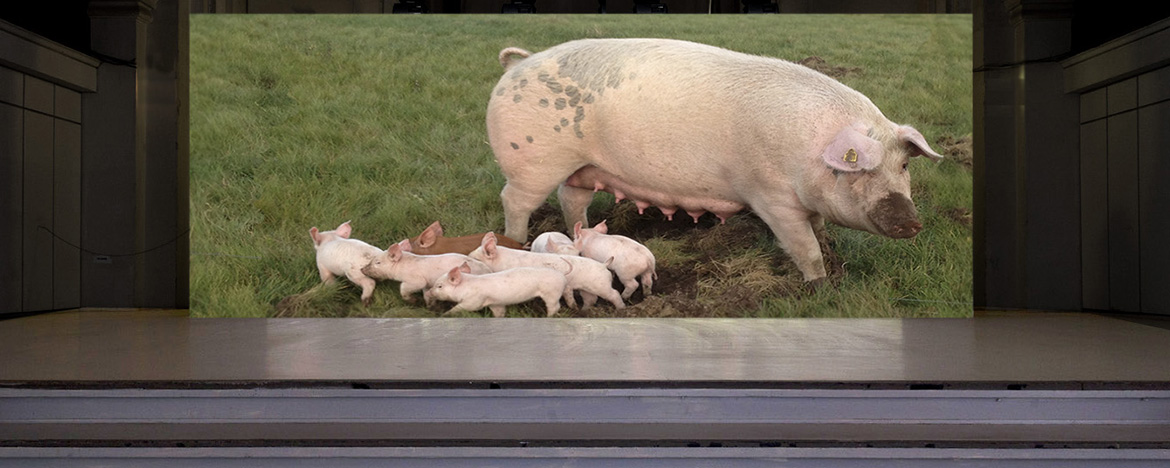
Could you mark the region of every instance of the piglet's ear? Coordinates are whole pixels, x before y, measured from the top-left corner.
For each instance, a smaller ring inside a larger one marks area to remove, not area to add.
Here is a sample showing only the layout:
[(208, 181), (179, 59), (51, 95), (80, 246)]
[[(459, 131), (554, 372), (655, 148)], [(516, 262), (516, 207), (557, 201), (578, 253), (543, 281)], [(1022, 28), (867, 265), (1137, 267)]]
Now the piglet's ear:
[(315, 245), (320, 245), (322, 240), (317, 227), (312, 227), (309, 231), (312, 239)]
[(403, 250), (400, 244), (392, 244), (386, 251), (388, 258), (392, 261), (397, 261), (401, 258)]
[(943, 159), (942, 155), (937, 153), (931, 149), (922, 134), (912, 127), (905, 125), (901, 125), (898, 129), (897, 135), (900, 140), (905, 143), (910, 151), (910, 156), (925, 156), (935, 161)]
[(471, 269), (469, 263), (464, 261), (458, 269), (461, 273), (471, 273)]
[(462, 275), (459, 266), (449, 271), (448, 276), (448, 281), (452, 286), (456, 286), (461, 283)]
[(335, 231), (337, 235), (343, 238), (349, 238), (352, 232), (352, 228), (350, 225), (350, 221), (347, 221), (338, 226), (338, 227)]
[(485, 254), (490, 258), (496, 256), (497, 239), (493, 232), (487, 232), (483, 237), (481, 241), (481, 246), (484, 250)]
[(422, 232), (418, 237), (416, 241), (420, 247), (425, 249), (432, 247), (435, 243), (438, 237), (442, 235), (441, 227), (439, 227), (438, 221), (436, 221)]
[(409, 239), (405, 239), (396, 244), (400, 249), (401, 251), (406, 252), (411, 252), (413, 248)]
[(581, 233), (582, 227), (582, 222), (579, 221), (574, 224), (573, 231), (574, 235), (574, 239), (579, 238)]
[(866, 135), (866, 128), (858, 123), (842, 128), (824, 150), (821, 155), (823, 161), (829, 166), (836, 170), (847, 172), (855, 172), (874, 169), (881, 163), (882, 153), (882, 147), (880, 142)]
[(604, 220), (599, 223), (592, 228), (597, 232), (601, 234), (607, 234), (608, 230), (608, 228), (606, 224), (606, 220)]

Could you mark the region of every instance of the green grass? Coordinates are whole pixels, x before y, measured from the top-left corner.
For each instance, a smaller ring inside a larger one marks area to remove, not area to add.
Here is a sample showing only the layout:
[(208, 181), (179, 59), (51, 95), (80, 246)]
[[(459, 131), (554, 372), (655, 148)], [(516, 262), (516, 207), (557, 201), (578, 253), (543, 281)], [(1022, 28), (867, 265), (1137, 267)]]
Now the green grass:
[[(870, 97), (891, 120), (916, 126), (934, 144), (942, 138), (958, 139), (971, 134), (971, 17), (967, 15), (744, 15), (740, 16), (524, 15), (393, 16), (368, 15), (193, 15), (191, 19), (191, 310), (193, 316), (410, 317), (435, 315), (399, 299), (395, 282), (380, 284), (370, 307), (360, 305), (358, 289), (344, 281), (332, 286), (319, 285), (308, 228), (330, 229), (351, 219), (356, 237), (381, 247), (418, 233), (437, 218), (452, 235), (503, 229), (503, 215), (498, 196), (504, 182), (485, 139), (484, 113), (489, 94), (502, 72), (496, 58), (500, 48), (515, 46), (537, 51), (569, 40), (588, 37), (671, 37), (795, 61), (816, 55), (832, 66), (852, 70), (839, 79)], [(831, 226), (834, 251), (843, 263), (830, 286), (811, 292), (798, 288), (799, 275), (765, 231), (742, 214), (740, 223), (642, 240), (656, 252), (661, 267), (678, 276), (692, 273), (694, 296), (665, 295), (625, 311), (625, 315), (688, 315), (688, 301), (704, 308), (702, 315), (761, 317), (856, 317), (968, 316), (971, 311), (971, 171), (951, 158), (936, 165), (920, 158), (911, 163), (915, 199), (927, 230), (911, 241), (898, 241)], [(697, 256), (692, 236), (746, 233), (722, 258)], [(591, 220), (597, 221), (613, 201), (602, 193), (592, 206)], [(741, 302), (729, 302), (713, 293), (731, 290), (756, 291)], [(513, 306), (508, 315), (541, 316), (538, 308)], [(670, 313), (648, 312), (651, 303), (670, 302)], [(594, 314), (618, 314), (603, 307)]]

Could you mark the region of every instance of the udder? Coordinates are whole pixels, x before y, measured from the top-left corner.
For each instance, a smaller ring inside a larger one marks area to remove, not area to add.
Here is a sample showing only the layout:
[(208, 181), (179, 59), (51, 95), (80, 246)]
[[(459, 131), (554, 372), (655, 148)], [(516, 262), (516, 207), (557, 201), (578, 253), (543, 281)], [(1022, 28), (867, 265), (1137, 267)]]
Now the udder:
[(644, 187), (624, 180), (593, 165), (588, 165), (578, 170), (564, 181), (568, 186), (612, 193), (617, 204), (629, 198), (637, 207), (639, 214), (644, 214), (645, 208), (657, 207), (671, 221), (675, 213), (681, 210), (691, 216), (695, 223), (705, 212), (710, 212), (719, 218), (722, 224), (729, 217), (744, 208), (743, 203), (733, 200), (701, 196), (693, 194), (662, 191)]

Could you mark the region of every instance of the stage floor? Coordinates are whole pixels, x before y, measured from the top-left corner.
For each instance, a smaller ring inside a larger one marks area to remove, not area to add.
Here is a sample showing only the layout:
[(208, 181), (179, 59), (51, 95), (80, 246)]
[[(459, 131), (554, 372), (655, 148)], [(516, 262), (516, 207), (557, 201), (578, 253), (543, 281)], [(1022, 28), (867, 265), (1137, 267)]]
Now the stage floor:
[(973, 319), (287, 319), (191, 319), (184, 311), (83, 309), (0, 321), (0, 386), (135, 385), (250, 385), (258, 383), (357, 383), (387, 387), (504, 385), (514, 387), (646, 386), (819, 387), (905, 385), (920, 388), (1022, 388), (1033, 389), (1170, 388), (1170, 321), (1153, 318), (1140, 322), (1087, 313), (998, 312), (977, 314)]

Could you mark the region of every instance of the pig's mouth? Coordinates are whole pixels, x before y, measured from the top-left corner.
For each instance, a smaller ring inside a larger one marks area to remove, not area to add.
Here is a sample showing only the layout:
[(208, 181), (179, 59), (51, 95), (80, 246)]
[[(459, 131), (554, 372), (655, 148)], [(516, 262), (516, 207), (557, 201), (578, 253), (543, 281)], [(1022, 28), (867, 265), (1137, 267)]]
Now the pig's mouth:
[(893, 238), (910, 238), (916, 236), (922, 229), (922, 224), (918, 221), (914, 204), (903, 194), (892, 192), (882, 198), (868, 214), (871, 221), (878, 229), (882, 235)]

